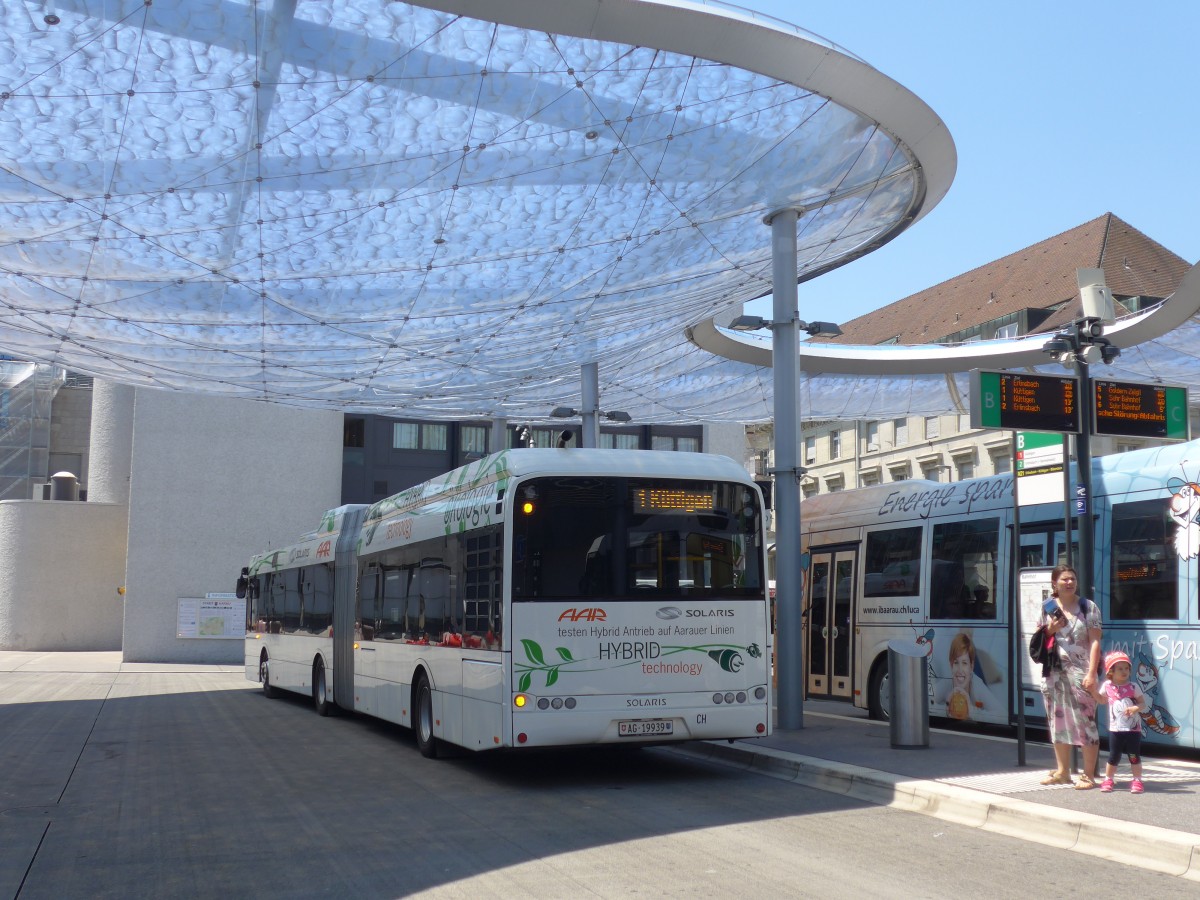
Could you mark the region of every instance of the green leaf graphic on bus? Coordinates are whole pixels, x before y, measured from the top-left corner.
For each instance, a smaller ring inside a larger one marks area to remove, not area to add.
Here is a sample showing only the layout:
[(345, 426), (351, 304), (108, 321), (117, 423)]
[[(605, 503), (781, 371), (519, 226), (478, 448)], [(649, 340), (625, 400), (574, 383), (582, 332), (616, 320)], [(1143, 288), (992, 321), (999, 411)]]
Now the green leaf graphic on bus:
[(530, 639), (522, 639), (521, 642), (524, 648), (526, 655), (531, 661), (540, 666), (545, 665), (543, 652), (539, 644)]
[(521, 642), (527, 658), (532, 665), (517, 663), (524, 670), (518, 682), (518, 690), (523, 691), (528, 690), (531, 685), (533, 673), (537, 671), (545, 672), (546, 677), (545, 686), (549, 687), (557, 682), (562, 665), (576, 662), (569, 649), (561, 646), (554, 648), (562, 662), (546, 664), (544, 650), (537, 642), (530, 639), (522, 639)]

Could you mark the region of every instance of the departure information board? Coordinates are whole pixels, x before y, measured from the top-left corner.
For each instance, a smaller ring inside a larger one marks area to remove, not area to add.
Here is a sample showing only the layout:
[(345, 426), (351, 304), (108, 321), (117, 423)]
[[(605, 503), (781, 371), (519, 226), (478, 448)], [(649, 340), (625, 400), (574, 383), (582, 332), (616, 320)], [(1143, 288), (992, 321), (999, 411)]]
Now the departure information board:
[(971, 370), (971, 427), (1066, 433), (1079, 433), (1081, 422), (1077, 380), (1073, 378), (1010, 372)]
[(1187, 389), (1183, 387), (1094, 379), (1094, 433), (1112, 436), (1143, 437), (1183, 441), (1189, 439), (1189, 425)]

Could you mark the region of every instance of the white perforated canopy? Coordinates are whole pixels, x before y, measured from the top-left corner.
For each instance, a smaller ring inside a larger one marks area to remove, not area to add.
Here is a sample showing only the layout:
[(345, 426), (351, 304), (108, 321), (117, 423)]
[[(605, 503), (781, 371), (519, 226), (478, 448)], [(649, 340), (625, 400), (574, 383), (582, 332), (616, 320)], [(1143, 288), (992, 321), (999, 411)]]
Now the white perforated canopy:
[(771, 370), (711, 355), (688, 340), (690, 327), (771, 289), (770, 233), (763, 216), (783, 206), (802, 206), (797, 263), (802, 277), (851, 260), (895, 236), (942, 198), (954, 174), (955, 151), (943, 124), (918, 98), (849, 54), (783, 25), (714, 6), (632, 0), (523, 0), (419, 4), (371, 0), (53, 0), (7, 0), (0, 16), (0, 351), (134, 384), (407, 416), (537, 418), (579, 397), (580, 364), (597, 361), (603, 404), (644, 421), (753, 421), (771, 418)]

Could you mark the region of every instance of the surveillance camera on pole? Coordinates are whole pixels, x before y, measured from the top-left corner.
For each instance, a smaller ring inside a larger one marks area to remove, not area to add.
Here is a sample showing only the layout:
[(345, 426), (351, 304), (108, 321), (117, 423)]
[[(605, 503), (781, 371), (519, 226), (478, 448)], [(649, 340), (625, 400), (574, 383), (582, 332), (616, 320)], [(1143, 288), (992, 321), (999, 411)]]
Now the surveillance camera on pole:
[(1105, 325), (1111, 325), (1115, 319), (1115, 304), (1111, 293), (1107, 287), (1103, 270), (1098, 268), (1092, 269), (1081, 268), (1076, 271), (1082, 306), (1083, 319), (1094, 319)]

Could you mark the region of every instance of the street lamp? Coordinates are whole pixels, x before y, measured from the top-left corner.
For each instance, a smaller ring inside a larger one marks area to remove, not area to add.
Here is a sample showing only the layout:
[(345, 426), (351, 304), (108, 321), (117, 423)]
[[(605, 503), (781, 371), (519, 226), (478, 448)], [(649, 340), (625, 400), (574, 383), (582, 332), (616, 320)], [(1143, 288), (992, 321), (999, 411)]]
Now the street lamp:
[[(597, 410), (597, 414), (608, 420), (616, 422), (624, 423), (632, 421), (629, 413), (617, 410), (607, 411)], [(583, 415), (582, 412), (574, 408), (560, 406), (553, 409), (550, 414), (553, 418), (570, 418)]]
[(728, 326), (731, 330), (742, 331), (752, 331), (775, 327), (786, 324), (795, 324), (799, 330), (804, 331), (812, 337), (834, 337), (839, 336), (843, 333), (837, 323), (817, 321), (809, 323), (795, 318), (790, 320), (778, 321), (769, 320), (759, 316), (742, 315), (734, 319)]
[[(1080, 270), (1081, 291), (1084, 295), (1084, 316), (1074, 321), (1069, 330), (1058, 333), (1044, 343), (1041, 349), (1067, 368), (1077, 370), (1079, 381), (1077, 402), (1084, 404), (1079, 433), (1075, 439), (1076, 461), (1079, 489), (1075, 496), (1080, 559), (1078, 565), (1080, 596), (1092, 597), (1094, 565), (1094, 537), (1090, 508), (1090, 498), (1092, 493), (1090, 444), (1094, 400), (1089, 368), (1090, 364), (1101, 361), (1110, 366), (1120, 355), (1122, 351), (1103, 336), (1104, 322), (1099, 316), (1085, 314), (1091, 311), (1087, 292), (1107, 292), (1102, 282), (1098, 286), (1093, 283), (1083, 285), (1083, 273), (1091, 270)], [(1071, 543), (1069, 533), (1066, 542), (1069, 557)]]

